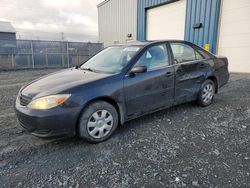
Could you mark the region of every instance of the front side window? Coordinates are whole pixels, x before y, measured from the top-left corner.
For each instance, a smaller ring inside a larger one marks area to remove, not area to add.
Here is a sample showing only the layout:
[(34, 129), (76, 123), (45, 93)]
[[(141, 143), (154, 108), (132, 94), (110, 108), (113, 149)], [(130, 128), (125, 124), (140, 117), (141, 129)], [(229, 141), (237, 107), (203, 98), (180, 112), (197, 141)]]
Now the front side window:
[(197, 51), (190, 46), (185, 44), (179, 43), (170, 43), (173, 54), (175, 63), (180, 63), (192, 61), (204, 59)]
[(160, 44), (162, 45), (158, 45), (148, 48), (143, 54), (135, 65), (136, 66), (146, 66), (147, 68), (147, 70), (151, 70), (156, 69), (170, 65), (169, 64), (169, 60), (167, 51), (166, 46), (165, 44)]
[(93, 57), (81, 66), (81, 69), (88, 69), (94, 71), (98, 71), (108, 73), (118, 73), (122, 71), (122, 70), (136, 54), (140, 49), (140, 47), (136, 46), (125, 47), (121, 47), (117, 46), (118, 47), (110, 47), (105, 49)]

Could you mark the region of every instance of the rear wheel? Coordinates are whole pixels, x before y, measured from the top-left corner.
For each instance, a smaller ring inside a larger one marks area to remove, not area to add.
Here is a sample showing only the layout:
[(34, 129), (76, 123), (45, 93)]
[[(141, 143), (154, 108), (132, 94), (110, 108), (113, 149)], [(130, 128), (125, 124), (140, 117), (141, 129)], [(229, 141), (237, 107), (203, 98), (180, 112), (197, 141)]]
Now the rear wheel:
[(78, 130), (78, 136), (88, 141), (88, 142), (95, 143), (101, 142), (109, 138), (116, 129), (118, 124), (118, 115), (116, 109), (110, 104), (104, 101), (97, 101), (95, 102), (90, 104), (83, 112), (80, 118)]
[(201, 106), (206, 107), (204, 106), (209, 106), (213, 101), (215, 93), (215, 85), (213, 81), (209, 79), (207, 79), (202, 85), (200, 91), (199, 90), (198, 100), (198, 104)]

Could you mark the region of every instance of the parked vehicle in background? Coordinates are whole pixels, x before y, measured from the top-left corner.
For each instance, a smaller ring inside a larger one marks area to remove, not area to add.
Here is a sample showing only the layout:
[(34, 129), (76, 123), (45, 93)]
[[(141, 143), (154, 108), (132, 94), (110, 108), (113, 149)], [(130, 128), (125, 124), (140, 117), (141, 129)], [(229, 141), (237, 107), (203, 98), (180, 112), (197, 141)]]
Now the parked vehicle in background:
[(15, 107), (17, 116), (19, 121), (22, 126), (37, 136), (46, 137), (57, 135), (67, 135), (72, 136), (77, 135), (81, 138), (93, 143), (104, 141), (110, 137), (114, 132), (118, 125), (134, 118), (179, 104), (196, 100), (200, 106), (208, 106), (213, 102), (214, 96), (222, 86), (228, 82), (229, 77), (227, 57), (217, 57), (197, 46), (191, 43), (183, 41), (172, 41), (156, 41), (138, 42), (127, 44), (108, 47), (80, 66), (61, 71), (41, 78), (29, 84), (21, 89), (18, 94)]

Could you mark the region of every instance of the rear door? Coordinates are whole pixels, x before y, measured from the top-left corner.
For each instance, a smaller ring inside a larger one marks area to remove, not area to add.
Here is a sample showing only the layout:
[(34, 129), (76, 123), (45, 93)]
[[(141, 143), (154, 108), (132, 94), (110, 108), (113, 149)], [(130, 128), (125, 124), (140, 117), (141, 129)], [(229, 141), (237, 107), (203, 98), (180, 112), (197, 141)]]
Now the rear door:
[(165, 43), (161, 43), (150, 47), (143, 53), (134, 66), (147, 66), (147, 72), (142, 73), (138, 73), (133, 76), (126, 75), (124, 79), (124, 87), (126, 102), (126, 106), (128, 118), (131, 117), (136, 116), (155, 110), (168, 106), (172, 105), (174, 98), (174, 67), (170, 65), (170, 56)]
[(207, 72), (208, 72), (209, 66), (206, 62), (205, 57), (197, 51), (190, 45), (188, 43), (174, 42), (170, 42), (170, 46), (172, 50), (172, 55), (174, 63), (175, 79), (175, 103), (177, 104), (190, 101), (196, 99), (201, 83), (205, 80)]

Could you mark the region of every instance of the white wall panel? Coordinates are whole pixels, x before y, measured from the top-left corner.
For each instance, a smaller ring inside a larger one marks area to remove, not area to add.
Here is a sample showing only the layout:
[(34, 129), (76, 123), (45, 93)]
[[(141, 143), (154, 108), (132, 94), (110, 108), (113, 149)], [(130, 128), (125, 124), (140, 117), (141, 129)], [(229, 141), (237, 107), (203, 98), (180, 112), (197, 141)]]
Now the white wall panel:
[(98, 7), (98, 15), (99, 37), (99, 41), (103, 43), (104, 43), (105, 48), (107, 46), (113, 45), (115, 43), (124, 43), (128, 40), (127, 35), (127, 34), (131, 33), (132, 35), (132, 40), (136, 40), (136, 34), (137, 4), (137, 0), (109, 0), (100, 4)]
[(147, 10), (147, 39), (150, 40), (171, 39), (179, 39), (184, 40), (185, 25), (186, 5), (186, 0), (182, 0), (177, 2), (171, 3), (157, 7), (153, 8)]
[(219, 37), (218, 54), (228, 57), (229, 61), (229, 70), (235, 72), (250, 72), (250, 0), (223, 0), (222, 6), (221, 17), (220, 30)]

